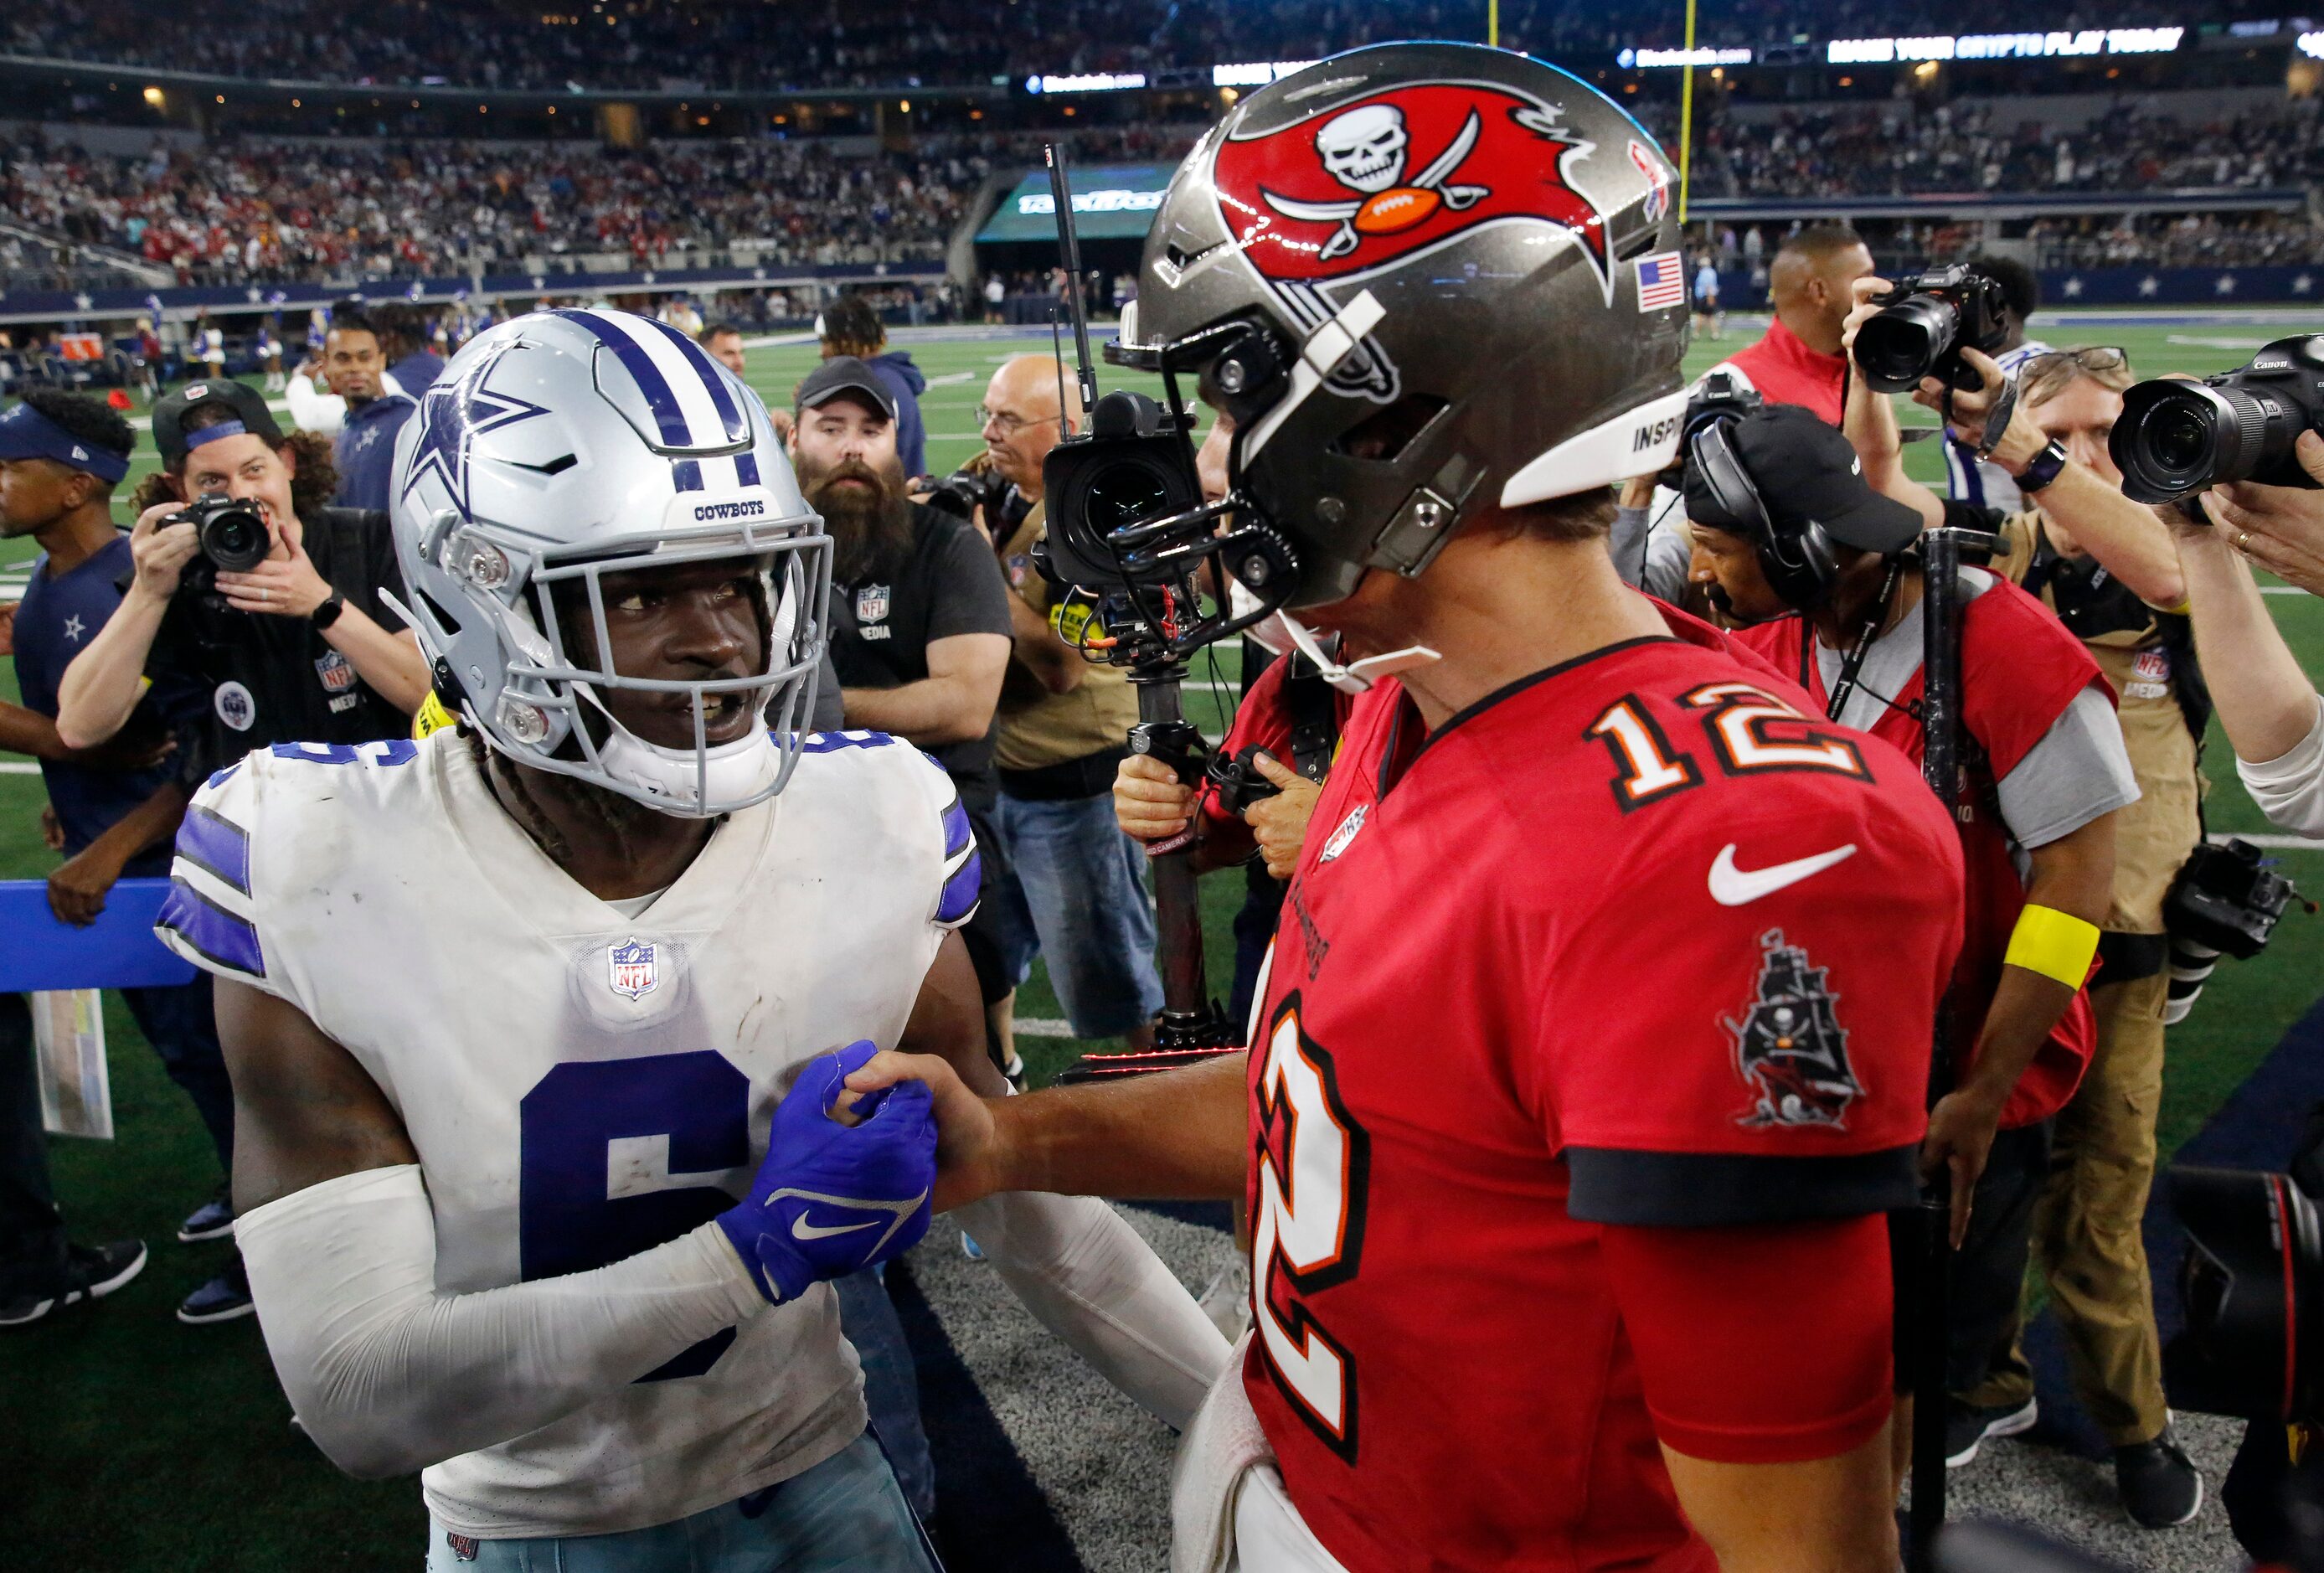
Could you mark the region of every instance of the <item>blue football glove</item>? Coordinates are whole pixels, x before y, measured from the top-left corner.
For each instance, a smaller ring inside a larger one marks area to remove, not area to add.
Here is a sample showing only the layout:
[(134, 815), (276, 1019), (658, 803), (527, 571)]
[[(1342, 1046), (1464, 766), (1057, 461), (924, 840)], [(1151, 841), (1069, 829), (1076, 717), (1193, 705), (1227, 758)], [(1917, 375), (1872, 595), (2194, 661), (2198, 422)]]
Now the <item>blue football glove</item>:
[(928, 1227), (936, 1161), (936, 1133), (927, 1087), (908, 1081), (862, 1097), (852, 1110), (862, 1123), (849, 1127), (828, 1116), (847, 1076), (879, 1051), (869, 1041), (861, 1041), (809, 1062), (774, 1115), (768, 1150), (745, 1200), (716, 1217), (764, 1297), (777, 1305), (793, 1300), (818, 1281), (836, 1279), (897, 1256), (919, 1240)]

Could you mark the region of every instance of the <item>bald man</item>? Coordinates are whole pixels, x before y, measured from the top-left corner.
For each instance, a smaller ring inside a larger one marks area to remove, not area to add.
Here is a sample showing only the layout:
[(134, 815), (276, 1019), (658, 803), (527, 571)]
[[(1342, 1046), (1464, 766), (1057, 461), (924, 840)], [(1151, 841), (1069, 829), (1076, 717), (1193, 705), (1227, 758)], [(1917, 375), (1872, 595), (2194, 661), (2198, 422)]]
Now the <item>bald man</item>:
[[(1001, 911), (1006, 964), (1019, 981), (1036, 952), (1046, 955), (1052, 985), (1075, 1038), (1124, 1038), (1134, 1047), (1148, 1047), (1162, 995), (1153, 960), (1155, 923), (1144, 881), (1144, 851), (1115, 824), (1110, 789), (1139, 710), (1123, 671), (1087, 661), (1050, 630), (1048, 588), (1032, 566), (1030, 552), (1045, 531), (1041, 465), (1052, 448), (1079, 425), (1078, 391), (1067, 381), (1061, 395), (1058, 363), (1047, 354), (1014, 356), (994, 372), (979, 414), (986, 462), (1011, 488), (1001, 519), (988, 521), (1010, 588), (1013, 652), (1002, 690), (993, 750), (1001, 785), (998, 816), (1013, 877), (991, 900)], [(1002, 1003), (991, 1024), (1010, 1059), (1009, 1002)]]
[(1761, 339), (1721, 364), (1738, 374), (1772, 403), (1804, 405), (1834, 427), (1842, 424), (1845, 361), (1841, 349), (1842, 327), (1852, 304), (1852, 282), (1873, 272), (1873, 259), (1860, 237), (1846, 225), (1808, 226), (1781, 243), (1770, 270), (1770, 291), (1775, 318)]

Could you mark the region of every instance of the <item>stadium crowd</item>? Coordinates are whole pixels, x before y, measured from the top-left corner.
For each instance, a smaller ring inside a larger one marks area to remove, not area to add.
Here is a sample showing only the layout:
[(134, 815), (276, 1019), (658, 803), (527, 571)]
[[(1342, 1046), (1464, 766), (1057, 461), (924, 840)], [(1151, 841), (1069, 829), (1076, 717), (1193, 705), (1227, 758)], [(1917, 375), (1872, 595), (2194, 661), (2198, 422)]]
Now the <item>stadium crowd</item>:
[[(1474, 36), (1478, 8), (1449, 0), (1384, 0), (1313, 6), (1289, 0), (1248, 5), (1171, 5), (1163, 0), (1017, 0), (1005, 27), (992, 27), (990, 8), (959, 1), (935, 5), (825, 3), (774, 29), (748, 0), (698, 4), (649, 0), (514, 13), (484, 0), (393, 0), (368, 8), (364, 28), (341, 28), (325, 0), (263, 0), (238, 10), (235, 27), (222, 30), (160, 0), (66, 0), (18, 12), (0, 32), (13, 53), (279, 79), (511, 88), (798, 88), (980, 82), (1036, 71), (1198, 69), (1220, 61), (1306, 59), (1380, 39)], [(1724, 44), (1905, 33), (2089, 25), (2069, 7), (2032, 18), (2006, 0), (1810, 3), (1801, 0), (1739, 0), (1702, 7), (1699, 34)], [(1502, 42), (1555, 59), (1611, 58), (1620, 47), (1675, 45), (1682, 34), (1669, 5), (1637, 0), (1583, 7), (1541, 0), (1514, 0), (1501, 7)], [(2230, 8), (2130, 0), (2097, 20), (2106, 26), (2198, 22)]]
[[(0, 148), (0, 208), (67, 242), (113, 247), (176, 269), (181, 282), (235, 284), (313, 278), (504, 272), (568, 255), (624, 253), (639, 266), (659, 266), (746, 243), (772, 264), (872, 263), (939, 255), (970, 201), (991, 173), (1038, 160), (1039, 134), (925, 138), (909, 153), (841, 154), (808, 142), (674, 142), (630, 150), (595, 143), (220, 142), (189, 152), (158, 143), (143, 156), (96, 153), (28, 134)], [(1914, 115), (1901, 108), (1714, 123), (1704, 132), (1696, 169), (1702, 195), (1816, 198), (1934, 192), (2142, 191), (2158, 187), (2274, 188), (2324, 180), (2324, 141), (2313, 103), (2193, 126), (2126, 105), (2073, 134), (1997, 125), (1992, 109), (1971, 102)], [(2129, 222), (2072, 240), (2064, 265), (2310, 262), (2324, 254), (2311, 222), (2268, 217)], [(1176, 162), (1196, 129), (1157, 125), (1072, 134), (1078, 160)]]
[[(0, 149), (0, 208), (70, 241), (114, 247), (175, 268), (185, 283), (247, 283), (315, 277), (510, 271), (535, 259), (622, 252), (646, 267), (746, 241), (769, 264), (872, 263), (940, 255), (966, 204), (994, 169), (1039, 156), (1032, 138), (927, 138), (911, 153), (841, 155), (817, 143), (777, 141), (669, 143), (631, 151), (603, 144), (225, 143), (183, 152), (159, 143), (144, 156), (104, 155), (27, 136)], [(1077, 139), (1080, 158), (1176, 161), (1193, 134), (1135, 127)]]
[(1901, 102), (1877, 107), (1784, 113), (1772, 121), (1715, 120), (1701, 131), (1694, 168), (1702, 195), (1762, 198), (1873, 198), (1886, 195), (2135, 191), (2161, 188), (2270, 189), (2313, 185), (2324, 178), (2324, 135), (2319, 135), (2319, 103), (2312, 99), (2294, 99), (2279, 108), (2191, 124), (2126, 99), (2077, 130), (2003, 121), (1992, 106), (1971, 99), (1923, 109)]

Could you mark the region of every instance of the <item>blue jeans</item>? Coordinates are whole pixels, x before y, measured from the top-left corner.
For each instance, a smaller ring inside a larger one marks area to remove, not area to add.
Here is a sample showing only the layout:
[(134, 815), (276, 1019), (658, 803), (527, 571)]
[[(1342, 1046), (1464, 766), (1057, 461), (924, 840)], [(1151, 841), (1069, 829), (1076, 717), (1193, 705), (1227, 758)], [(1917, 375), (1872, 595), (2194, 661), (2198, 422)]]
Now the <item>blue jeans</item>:
[(916, 1366), (899, 1319), (884, 1284), (884, 1269), (874, 1267), (835, 1280), (844, 1333), (856, 1350), (863, 1372), (864, 1395), (872, 1427), (913, 1511), (925, 1522), (934, 1518), (936, 1508), (935, 1470), (919, 1410)]
[(1011, 976), (1021, 982), (1037, 950), (1047, 958), (1049, 980), (1076, 1037), (1118, 1037), (1150, 1022), (1162, 1006), (1162, 990), (1154, 962), (1156, 921), (1145, 882), (1145, 854), (1116, 824), (1111, 792), (1060, 800), (1020, 800), (1003, 791), (998, 800), (998, 818), (1014, 874), (1013, 889), (995, 893), (1006, 905), (1007, 958)]
[(668, 1523), (618, 1533), (536, 1539), (480, 1540), (453, 1537), (430, 1515), (425, 1573), (940, 1573), (940, 1565), (916, 1522), (878, 1445), (867, 1432), (834, 1457), (774, 1486)]

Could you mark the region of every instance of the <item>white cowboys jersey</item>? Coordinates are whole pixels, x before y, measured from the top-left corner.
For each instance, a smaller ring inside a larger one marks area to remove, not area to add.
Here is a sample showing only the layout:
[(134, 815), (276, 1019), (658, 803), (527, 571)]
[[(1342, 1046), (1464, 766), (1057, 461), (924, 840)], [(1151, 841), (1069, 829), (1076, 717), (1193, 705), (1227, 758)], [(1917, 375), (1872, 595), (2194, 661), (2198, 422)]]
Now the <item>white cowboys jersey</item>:
[[(424, 742), (279, 745), (212, 778), (188, 811), (159, 933), (173, 949), (212, 972), (282, 996), (359, 1060), (399, 1113), (420, 1159), (438, 1237), (437, 1288), (454, 1294), (588, 1270), (678, 1236), (742, 1196), (765, 1148), (772, 1110), (803, 1061), (861, 1038), (894, 1045), (944, 935), (973, 910), (979, 871), (968, 820), (943, 772), (911, 746), (874, 732), (812, 736), (783, 794), (726, 818), (681, 878), (633, 920), (593, 897), (552, 864), (493, 798), (467, 742), (447, 727)], [(537, 1431), (429, 1467), (421, 1477), (429, 1508), (450, 1531), (492, 1538), (603, 1532), (668, 1522), (790, 1477), (850, 1443), (865, 1426), (857, 1362), (842, 1337), (834, 1294), (823, 1286), (695, 1346), (645, 1378)]]

